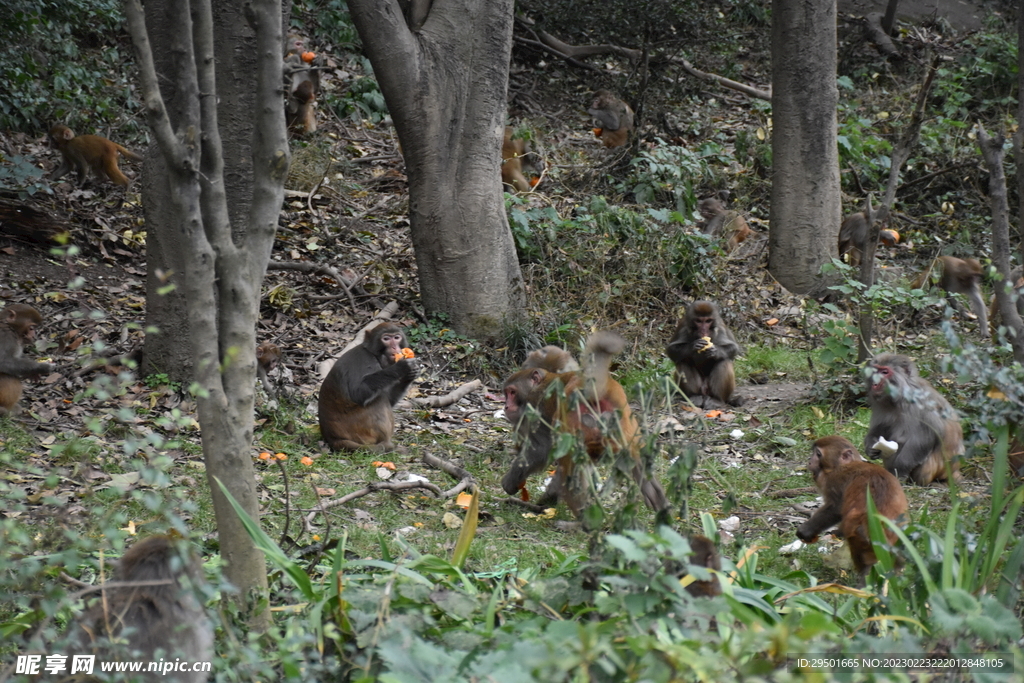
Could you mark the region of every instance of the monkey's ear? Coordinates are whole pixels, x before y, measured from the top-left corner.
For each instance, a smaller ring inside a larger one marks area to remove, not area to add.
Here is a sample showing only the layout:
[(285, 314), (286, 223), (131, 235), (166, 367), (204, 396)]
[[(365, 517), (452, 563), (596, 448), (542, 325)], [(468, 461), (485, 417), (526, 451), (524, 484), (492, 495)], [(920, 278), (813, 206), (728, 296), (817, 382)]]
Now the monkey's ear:
[(7, 310), (4, 315), (3, 322), (8, 323), (14, 322), (17, 316), (15, 310)]
[(544, 369), (536, 368), (530, 375), (530, 381), (532, 385), (536, 385), (540, 383), (545, 377), (547, 373)]
[(851, 462), (855, 462), (861, 460), (861, 458), (855, 449), (850, 448), (846, 448), (841, 452), (840, 457), (840, 462), (843, 464)]

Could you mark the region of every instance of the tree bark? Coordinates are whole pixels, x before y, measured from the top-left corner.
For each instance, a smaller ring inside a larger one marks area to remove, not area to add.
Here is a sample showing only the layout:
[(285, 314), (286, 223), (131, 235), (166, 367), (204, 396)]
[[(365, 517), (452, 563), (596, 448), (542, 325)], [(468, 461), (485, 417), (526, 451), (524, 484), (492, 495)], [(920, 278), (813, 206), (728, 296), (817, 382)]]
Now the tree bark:
[(1014, 157), (1016, 165), (1016, 176), (1018, 192), (1018, 247), (1020, 251), (1021, 262), (1024, 263), (1024, 2), (1020, 2), (1018, 16), (1018, 95), (1017, 128), (1013, 136), (1014, 146)]
[(423, 303), (429, 314), (445, 313), (459, 332), (479, 338), (496, 338), (505, 319), (518, 316), (523, 304), (522, 278), (504, 207), (500, 175), (500, 149), (506, 111), (506, 93), (512, 31), (512, 0), (433, 0), (418, 31), (411, 31), (396, 0), (350, 0), (349, 8), (396, 127), (406, 162), (409, 186), (411, 235), (416, 257)]
[(834, 2), (809, 2), (805, 0), (775, 0), (772, 4), (772, 96), (773, 130), (772, 135), (773, 177), (770, 216), (769, 251), (769, 271), (791, 293), (825, 295), (829, 282), (819, 275), (820, 267), (836, 254), (838, 231), (841, 220), (841, 206), (837, 140), (836, 31), (836, 10)]
[[(213, 17), (209, 1), (147, 0), (147, 6), (161, 6), (175, 68), (173, 85), (157, 76), (140, 0), (127, 0), (126, 13), (138, 60), (147, 116), (166, 166), (168, 184), (167, 229), (180, 246), (185, 275), (178, 282), (187, 308), (194, 378), (200, 388), (197, 403), (205, 459), (226, 577), (248, 597), (264, 598), (267, 590), (266, 564), (219, 486), (220, 481), (253, 520), (260, 520), (251, 452), (255, 374), (255, 334), (261, 286), (278, 219), (289, 156), (283, 113), (280, 4), (278, 0), (254, 0), (245, 7), (246, 19), (255, 29), (254, 131), (251, 149), (253, 176), (249, 212), (233, 239), (217, 105)], [(160, 88), (172, 87), (180, 108), (172, 113), (165, 107)], [(263, 628), (270, 622), (265, 611), (254, 616), (254, 627)]]
[(1024, 363), (1024, 323), (1011, 296), (1010, 258), (1008, 206), (1005, 175), (1003, 170), (1004, 144), (1003, 134), (990, 137), (979, 120), (978, 127), (978, 143), (990, 173), (989, 194), (992, 217), (992, 260), (1002, 278), (995, 288), (996, 299), (1002, 323), (1014, 333), (1009, 336), (1015, 360), (1020, 363)]

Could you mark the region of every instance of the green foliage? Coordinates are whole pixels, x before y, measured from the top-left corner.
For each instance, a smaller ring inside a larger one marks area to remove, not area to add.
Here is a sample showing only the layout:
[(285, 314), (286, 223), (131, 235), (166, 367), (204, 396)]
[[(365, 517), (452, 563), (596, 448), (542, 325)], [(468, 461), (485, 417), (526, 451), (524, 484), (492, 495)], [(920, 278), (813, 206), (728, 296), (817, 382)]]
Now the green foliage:
[(0, 58), (0, 129), (12, 129), (38, 134), (54, 122), (63, 121), (80, 133), (93, 133), (101, 124), (116, 122), (130, 102), (129, 73), (124, 64), (131, 59), (130, 52), (111, 40), (111, 36), (123, 35), (121, 4), (118, 0), (72, 0), (56, 3), (39, 0), (16, 0), (4, 6), (4, 20), (0, 25)]
[(706, 138), (696, 151), (680, 146), (669, 145), (659, 139), (653, 149), (643, 149), (630, 163), (630, 173), (625, 182), (620, 185), (619, 191), (632, 193), (639, 204), (672, 205), (678, 213), (688, 217), (692, 216), (697, 204), (695, 187), (713, 181), (715, 166), (728, 166), (733, 160), (721, 143)]
[[(370, 74), (353, 81), (348, 89), (339, 97), (327, 93), (327, 103), (341, 118), (366, 119), (374, 123), (382, 121), (388, 114), (386, 103), (375, 78)], [(359, 58), (364, 73), (372, 74), (372, 68), (368, 59)]]
[(957, 59), (953, 64), (940, 67), (936, 76), (934, 97), (943, 116), (958, 121), (970, 121), (982, 114), (994, 113), (1016, 105), (1017, 67), (1017, 37), (1013, 31), (984, 31), (972, 34), (966, 38)]
[(879, 134), (875, 127), (876, 123), (870, 119), (858, 114), (856, 107), (841, 105), (839, 115), (839, 127), (837, 137), (841, 167), (852, 166), (868, 177), (861, 182), (869, 186), (884, 186), (889, 173), (890, 164), (891, 144), (887, 139)]
[(45, 193), (51, 193), (49, 184), (41, 179), (43, 175), (43, 171), (24, 157), (17, 155), (0, 159), (0, 189), (12, 192), (17, 192), (19, 199), (26, 199), (41, 191)]

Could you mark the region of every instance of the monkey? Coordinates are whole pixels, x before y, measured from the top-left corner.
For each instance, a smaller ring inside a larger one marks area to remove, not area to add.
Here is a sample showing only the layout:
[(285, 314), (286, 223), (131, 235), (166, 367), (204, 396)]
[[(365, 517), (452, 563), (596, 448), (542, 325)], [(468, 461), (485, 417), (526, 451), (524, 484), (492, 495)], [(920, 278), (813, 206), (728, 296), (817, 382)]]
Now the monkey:
[[(721, 571), (721, 561), (714, 542), (704, 535), (694, 534), (688, 538), (692, 554), (690, 564), (696, 566)], [(709, 580), (695, 580), (686, 586), (686, 590), (694, 597), (714, 597), (723, 593), (717, 576), (713, 574)]]
[(332, 451), (365, 449), (377, 452), (389, 452), (396, 449), (391, 440), (394, 430), (393, 408), (419, 374), (419, 363), (413, 358), (402, 358), (402, 350), (407, 341), (401, 327), (391, 323), (383, 322), (366, 332), (364, 341), (341, 356), (334, 365), (321, 385), (318, 404), (319, 420), (322, 436)]
[[(502, 148), (502, 158), (501, 175), (503, 184), (510, 185), (518, 192), (528, 192), (537, 185), (542, 170), (542, 166), (529, 141), (521, 138), (513, 138), (513, 127), (505, 127)], [(529, 179), (523, 172), (527, 170), (534, 170)]]
[(735, 394), (735, 376), (733, 362), (743, 351), (722, 319), (716, 304), (708, 301), (695, 301), (688, 308), (666, 349), (666, 353), (676, 366), (675, 382), (688, 397), (710, 396), (724, 403), (734, 406), (742, 406), (743, 398)]
[(720, 238), (724, 245), (723, 249), (726, 253), (730, 253), (741, 243), (749, 237), (751, 230), (743, 216), (735, 211), (727, 210), (722, 201), (715, 197), (708, 197), (699, 202), (698, 209), (706, 221), (703, 228), (704, 234)]
[[(868, 237), (869, 227), (864, 212), (856, 212), (847, 217), (840, 226), (838, 247), (840, 260), (844, 255), (848, 255), (848, 264), (855, 267), (860, 265), (864, 245)], [(888, 247), (893, 247), (897, 245), (900, 239), (899, 233), (891, 229), (882, 229), (879, 234), (879, 244)]]
[[(881, 457), (885, 469), (899, 477), (908, 477), (918, 485), (927, 486), (933, 481), (947, 479), (946, 464), (950, 463), (953, 480), (960, 480), (958, 456), (964, 453), (962, 428), (959, 417), (947, 400), (920, 376), (914, 362), (907, 356), (887, 353), (875, 356), (866, 366), (867, 396), (871, 411), (869, 429), (864, 442), (865, 452), (872, 457)], [(897, 451), (891, 452), (878, 442), (880, 438), (897, 443)]]
[(912, 289), (924, 289), (930, 280), (931, 272), (937, 268), (940, 274), (938, 284), (946, 293), (951, 306), (962, 316), (964, 311), (960, 303), (952, 294), (964, 294), (969, 300), (971, 309), (978, 320), (979, 331), (984, 338), (989, 338), (988, 312), (982, 297), (980, 282), (982, 278), (983, 268), (980, 262), (972, 258), (962, 259), (951, 256), (938, 256), (932, 265), (921, 273), (912, 284)]
[(133, 680), (199, 683), (208, 680), (209, 672), (187, 671), (194, 664), (211, 661), (213, 654), (213, 625), (192, 590), (202, 581), (202, 569), (196, 557), (180, 548), (180, 542), (166, 535), (155, 535), (136, 542), (121, 558), (114, 573), (114, 585), (102, 588), (102, 598), (77, 619), (73, 627), (72, 640), (77, 639), (79, 647), (108, 658), (120, 655), (121, 651), (111, 650), (111, 640), (128, 641), (125, 655), (152, 662), (182, 660), (186, 670), (150, 671)]
[[(638, 424), (632, 414), (622, 386), (610, 376), (611, 359), (625, 348), (623, 339), (612, 332), (597, 332), (587, 341), (582, 370), (553, 373), (539, 367), (527, 367), (512, 374), (504, 384), (505, 416), (517, 431), (517, 454), (502, 481), (503, 491), (512, 495), (523, 489), (529, 476), (546, 468), (555, 443), (555, 432), (573, 435), (581, 442), (591, 459), (596, 460), (607, 452), (628, 451), (633, 461), (632, 474), (648, 506), (660, 514), (668, 508), (668, 502), (659, 481), (646, 475), (639, 450)], [(570, 453), (560, 457), (555, 466), (556, 470), (543, 498), (563, 500), (578, 518), (586, 503), (585, 487), (574, 476), (574, 457)]]
[(541, 368), (549, 372), (556, 373), (576, 372), (581, 368), (571, 353), (557, 346), (549, 345), (530, 352), (520, 369), (535, 368)]
[(22, 395), (22, 379), (48, 374), (55, 368), (52, 364), (33, 361), (22, 357), (23, 345), (34, 339), (36, 327), (42, 324), (42, 317), (34, 307), (24, 304), (11, 304), (0, 312), (0, 416), (15, 413), (16, 406)]
[(634, 112), (626, 103), (607, 90), (602, 89), (595, 92), (588, 113), (599, 120), (602, 128), (595, 128), (594, 133), (603, 143), (606, 148), (619, 147), (626, 144), (630, 132), (634, 126)]
[[(866, 493), (869, 487), (873, 502), (879, 514), (899, 522), (908, 510), (908, 503), (899, 480), (882, 466), (865, 461), (850, 441), (838, 435), (819, 438), (813, 445), (808, 469), (823, 498), (823, 505), (797, 529), (797, 537), (806, 543), (814, 542), (822, 531), (837, 524), (848, 545), (854, 566), (863, 579), (870, 567), (877, 562), (868, 531)], [(896, 544), (897, 536), (886, 527), (885, 535), (890, 545)]]
[(286, 108), (286, 120), (289, 131), (296, 135), (310, 134), (316, 131), (317, 125), (314, 110), (315, 94), (313, 82), (309, 80), (302, 80), (288, 98)]
[(75, 169), (81, 186), (87, 178), (90, 170), (100, 178), (106, 177), (117, 185), (125, 186), (129, 185), (129, 179), (119, 170), (117, 153), (127, 158), (136, 161), (142, 161), (143, 157), (105, 138), (94, 135), (86, 135), (76, 136), (72, 130), (63, 124), (54, 124), (49, 133), (51, 146), (59, 150), (63, 160), (52, 176), (55, 181)]
[(279, 346), (269, 341), (266, 341), (259, 344), (256, 348), (255, 352), (257, 363), (257, 374), (259, 379), (268, 395), (272, 397), (276, 397), (276, 389), (271, 382), (268, 374), (277, 366), (280, 361), (282, 354)]

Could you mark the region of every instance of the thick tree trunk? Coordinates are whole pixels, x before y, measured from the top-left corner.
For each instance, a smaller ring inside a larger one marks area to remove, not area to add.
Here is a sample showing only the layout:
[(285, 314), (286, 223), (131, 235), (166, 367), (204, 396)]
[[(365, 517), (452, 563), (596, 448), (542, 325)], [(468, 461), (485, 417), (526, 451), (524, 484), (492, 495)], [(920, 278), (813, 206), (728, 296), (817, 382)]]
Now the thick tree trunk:
[(836, 127), (837, 88), (836, 83), (836, 10), (834, 2), (802, 0), (774, 0), (772, 7), (772, 132), (773, 178), (770, 215), (769, 271), (785, 287), (794, 293), (823, 295), (828, 283), (819, 276), (820, 267), (836, 254), (841, 208)]
[(522, 278), (504, 207), (499, 168), (506, 107), (507, 73), (511, 47), (512, 0), (434, 0), (417, 32), (410, 31), (396, 0), (349, 0), (350, 10), (394, 121), (406, 160), (410, 200), (410, 222), (423, 302), (428, 313), (445, 313), (459, 332), (480, 338), (496, 337), (504, 319), (516, 316), (523, 303)]
[[(137, 50), (147, 115), (167, 167), (168, 219), (165, 229), (177, 242), (184, 268), (178, 282), (187, 307), (194, 378), (202, 390), (196, 397), (204, 451), (226, 577), (245, 594), (265, 595), (267, 584), (265, 562), (220, 487), (221, 482), (252, 519), (260, 519), (251, 451), (255, 373), (255, 331), (262, 280), (275, 233), (289, 157), (283, 114), (280, 5), (278, 0), (255, 0), (247, 6), (246, 19), (256, 29), (255, 41), (245, 50), (256, 56), (253, 81), (249, 83), (256, 134), (251, 141), (252, 192), (244, 197), (249, 209), (233, 232), (229, 214), (229, 201), (224, 176), (229, 170), (224, 160), (217, 108), (213, 19), (209, 4), (198, 0), (193, 8), (176, 0), (147, 0), (147, 8), (161, 6), (168, 37), (167, 49), (175, 61), (174, 86), (180, 106), (174, 116), (165, 108), (160, 89), (170, 84), (157, 76), (139, 0), (128, 0), (125, 11)], [(268, 624), (269, 616), (264, 612), (253, 621), (257, 628)], [(218, 43), (227, 51), (233, 37), (218, 37)], [(238, 77), (230, 86), (242, 87)]]

